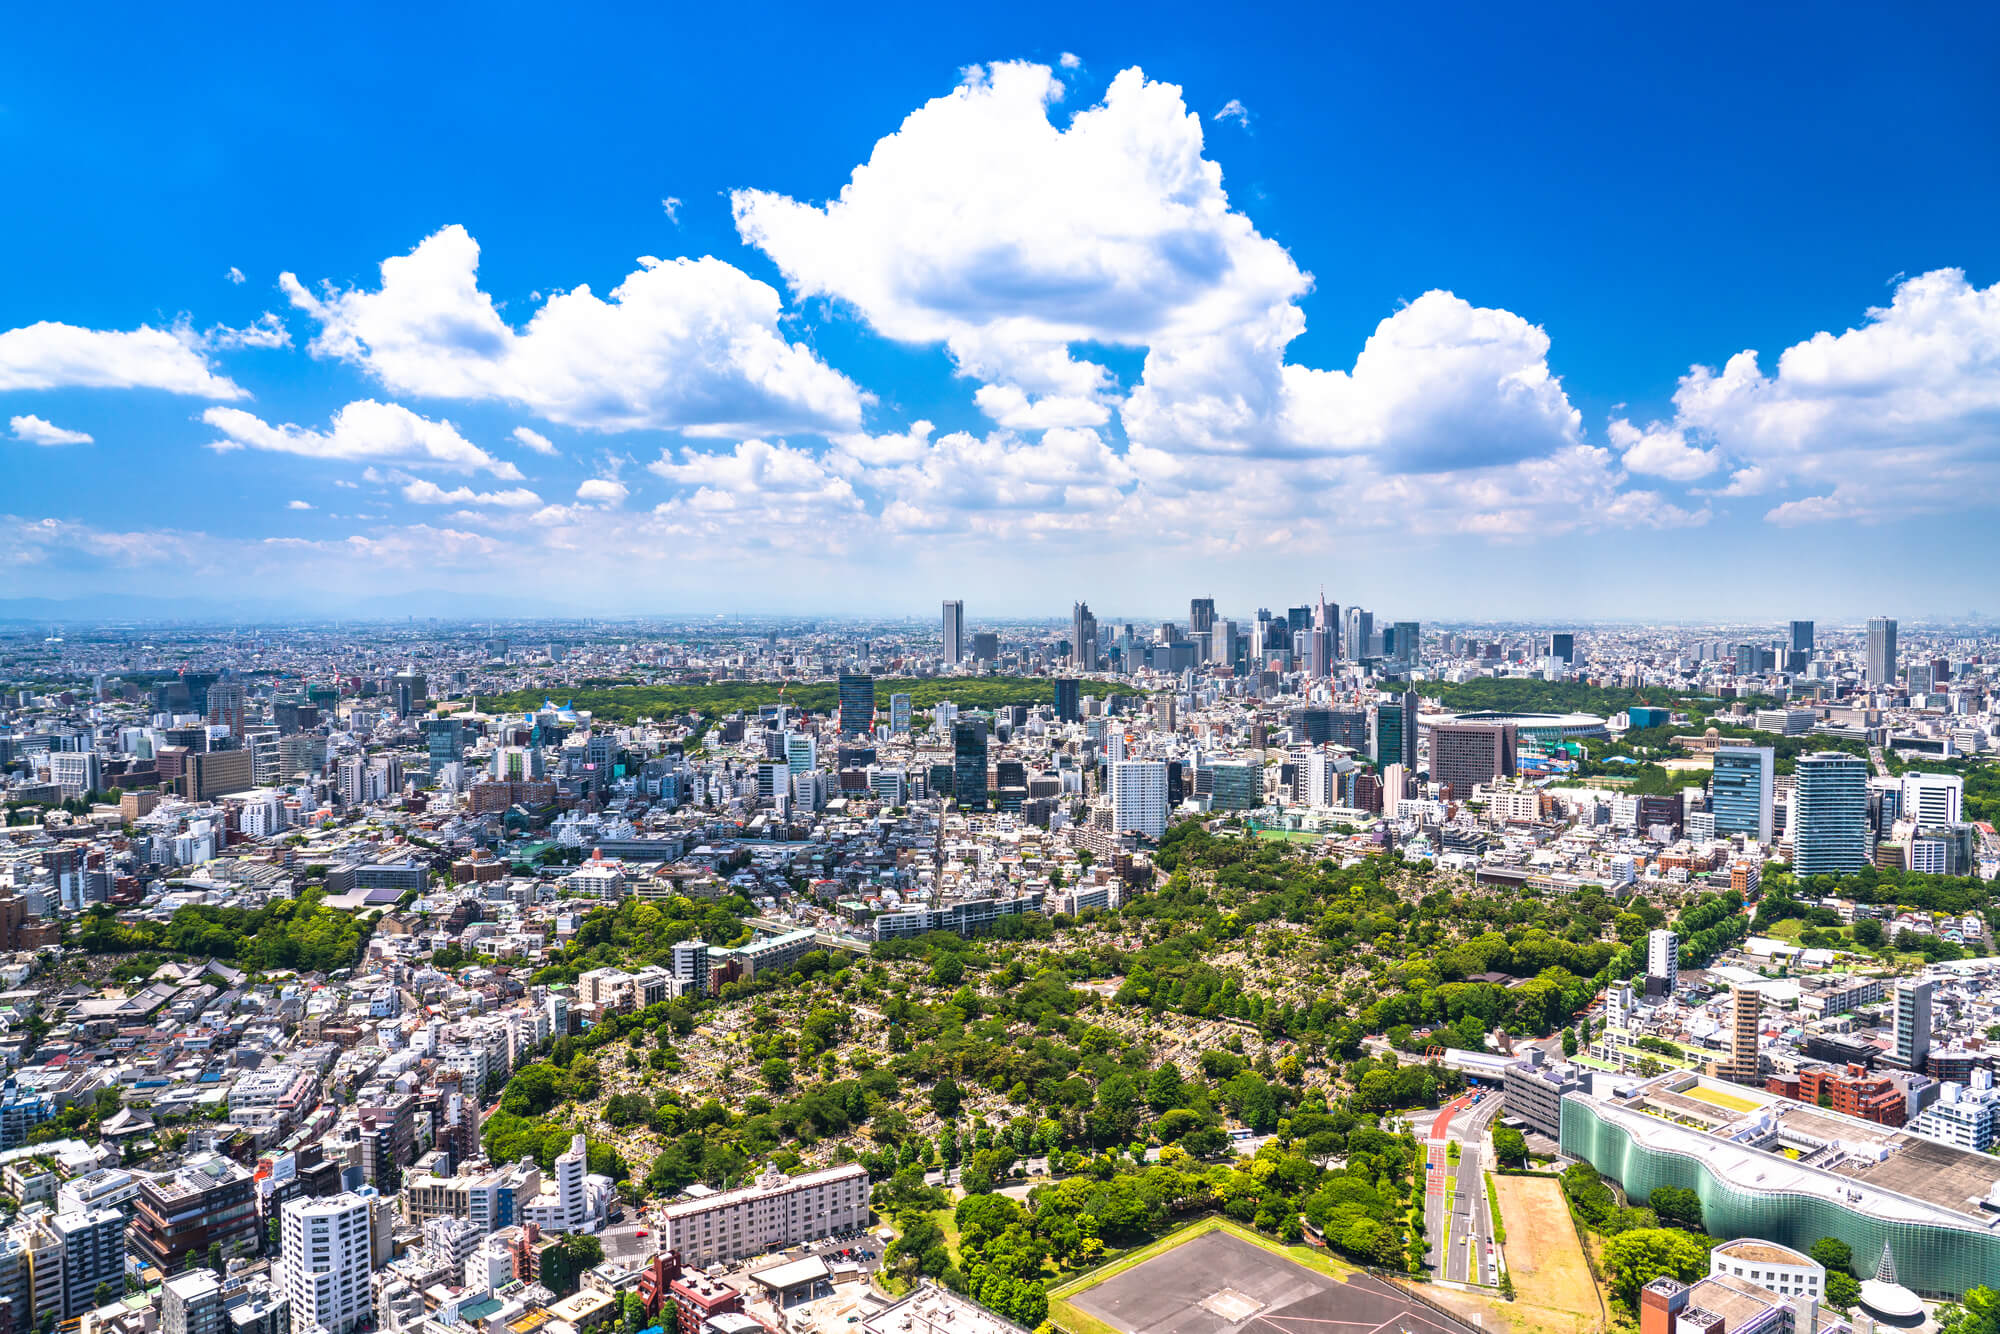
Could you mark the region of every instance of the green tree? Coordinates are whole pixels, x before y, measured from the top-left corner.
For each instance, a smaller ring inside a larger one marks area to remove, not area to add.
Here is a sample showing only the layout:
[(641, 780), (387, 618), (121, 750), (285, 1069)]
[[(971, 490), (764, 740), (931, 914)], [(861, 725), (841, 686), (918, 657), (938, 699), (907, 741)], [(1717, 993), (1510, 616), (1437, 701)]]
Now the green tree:
[(1942, 1334), (2000, 1334), (2000, 1293), (1990, 1286), (1980, 1285), (1969, 1289), (1960, 1303), (1943, 1308), (1939, 1314), (1939, 1324)]
[(929, 1094), (929, 1100), (934, 1111), (939, 1117), (948, 1120), (956, 1116), (964, 1098), (957, 1082), (947, 1075), (939, 1078), (934, 1084)]
[(759, 1068), (760, 1079), (775, 1093), (783, 1093), (792, 1084), (792, 1069), (790, 1063), (781, 1057), (774, 1056), (762, 1062)]
[(1518, 1130), (1504, 1126), (1496, 1129), (1493, 1134), (1493, 1142), (1496, 1155), (1502, 1163), (1517, 1164), (1525, 1163), (1528, 1155), (1528, 1146), (1524, 1135)]
[(1849, 1310), (1858, 1302), (1860, 1295), (1860, 1282), (1855, 1276), (1842, 1271), (1828, 1269), (1824, 1294), (1829, 1305), (1842, 1310)]
[(1697, 1238), (1677, 1229), (1655, 1228), (1636, 1228), (1606, 1239), (1601, 1256), (1615, 1296), (1629, 1306), (1636, 1304), (1638, 1290), (1653, 1279), (1664, 1276), (1691, 1283), (1707, 1272), (1708, 1251)]
[(1854, 1256), (1852, 1248), (1849, 1244), (1837, 1238), (1826, 1236), (1813, 1243), (1808, 1252), (1811, 1258), (1831, 1272), (1838, 1271), (1852, 1275)]
[(1697, 1193), (1691, 1189), (1662, 1185), (1652, 1191), (1647, 1202), (1662, 1223), (1694, 1232), (1703, 1232), (1703, 1218), (1701, 1201)]

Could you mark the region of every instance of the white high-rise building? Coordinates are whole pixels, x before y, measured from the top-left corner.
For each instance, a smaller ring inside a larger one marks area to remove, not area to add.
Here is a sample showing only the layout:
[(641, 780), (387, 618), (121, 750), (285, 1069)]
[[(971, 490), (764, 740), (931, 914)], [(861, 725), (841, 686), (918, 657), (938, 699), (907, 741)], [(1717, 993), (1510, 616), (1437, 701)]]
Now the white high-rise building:
[(1156, 840), (1164, 833), (1167, 821), (1167, 765), (1164, 761), (1118, 760), (1111, 765), (1111, 794), (1116, 830), (1134, 830), (1144, 838)]
[(1928, 773), (1908, 773), (1902, 777), (1901, 813), (1923, 827), (1960, 823), (1962, 816), (1963, 778), (1957, 775)]
[(349, 1334), (372, 1316), (370, 1207), (367, 1198), (351, 1191), (327, 1197), (289, 1200), (282, 1208), (280, 1283), (291, 1304), (292, 1319), (298, 1327), (318, 1326), (329, 1334)]
[(1677, 933), (1666, 929), (1655, 929), (1649, 933), (1647, 948), (1647, 980), (1659, 979), (1663, 985), (1664, 993), (1670, 996), (1678, 989), (1679, 943)]
[(552, 1181), (545, 1184), (543, 1192), (523, 1207), (523, 1221), (535, 1224), (546, 1234), (573, 1233), (594, 1230), (585, 1190), (586, 1144), (583, 1134), (575, 1134), (568, 1151), (556, 1157)]

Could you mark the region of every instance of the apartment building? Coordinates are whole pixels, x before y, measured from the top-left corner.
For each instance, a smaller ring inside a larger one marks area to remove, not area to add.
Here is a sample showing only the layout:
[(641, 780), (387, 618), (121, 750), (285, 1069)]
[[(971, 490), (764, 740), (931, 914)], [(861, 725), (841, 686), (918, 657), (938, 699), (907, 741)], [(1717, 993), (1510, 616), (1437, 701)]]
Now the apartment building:
[(770, 1170), (749, 1186), (674, 1202), (661, 1210), (664, 1247), (679, 1253), (684, 1264), (697, 1268), (719, 1262), (729, 1262), (864, 1226), (869, 1214), (868, 1170), (858, 1164), (849, 1164), (791, 1177)]

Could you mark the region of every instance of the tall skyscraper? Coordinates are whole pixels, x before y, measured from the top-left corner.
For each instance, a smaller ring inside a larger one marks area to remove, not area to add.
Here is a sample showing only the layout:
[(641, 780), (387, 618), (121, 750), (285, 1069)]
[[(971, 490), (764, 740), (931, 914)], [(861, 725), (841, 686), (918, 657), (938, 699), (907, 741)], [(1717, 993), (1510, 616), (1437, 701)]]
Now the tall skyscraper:
[(988, 755), (986, 726), (982, 720), (961, 720), (953, 725), (953, 742), (954, 748), (953, 771), (954, 794), (961, 810), (986, 810), (988, 803)]
[(1931, 1002), (1936, 983), (1927, 979), (1902, 979), (1895, 984), (1892, 1058), (1895, 1065), (1906, 1070), (1924, 1072), (1932, 1034)]
[(1055, 711), (1057, 719), (1063, 722), (1076, 722), (1080, 716), (1079, 683), (1075, 677), (1060, 677), (1054, 681)]
[(1392, 764), (1401, 764), (1407, 772), (1416, 770), (1418, 730), (1418, 697), (1413, 690), (1388, 695), (1374, 706), (1372, 752), (1378, 770)]
[(1898, 658), (1897, 645), (1897, 622), (1894, 618), (1878, 617), (1869, 620), (1867, 625), (1866, 682), (1871, 687), (1885, 688), (1894, 685)]
[(1211, 598), (1192, 598), (1190, 604), (1189, 627), (1190, 638), (1198, 638), (1206, 634), (1212, 629), (1215, 618), (1215, 599)]
[(368, 1199), (350, 1191), (328, 1197), (294, 1199), (282, 1205), (280, 1285), (290, 1301), (292, 1321), (300, 1328), (317, 1326), (331, 1334), (349, 1334), (373, 1316), (370, 1274), (372, 1270), (370, 1209)]
[(1110, 794), (1113, 807), (1115, 828), (1120, 831), (1131, 830), (1150, 840), (1157, 840), (1165, 831), (1168, 813), (1167, 796), (1167, 765), (1162, 761), (1120, 759), (1110, 765)]
[(1071, 634), (1072, 662), (1079, 670), (1088, 671), (1095, 670), (1097, 665), (1097, 621), (1086, 603), (1078, 602), (1073, 605)]
[(1575, 665), (1575, 635), (1571, 632), (1554, 632), (1549, 637), (1549, 655), (1567, 665)]
[(1472, 798), (1475, 787), (1491, 785), (1496, 779), (1516, 773), (1517, 741), (1514, 724), (1472, 723), (1436, 723), (1431, 730), (1431, 751), (1430, 774), (1433, 781), (1450, 785), (1452, 799), (1463, 802)]
[[(838, 678), (839, 729), (841, 734), (867, 736), (873, 733), (875, 708), (874, 678), (871, 674), (841, 673)], [(949, 624), (949, 609), (953, 604), (947, 603), (947, 620)]]
[(1814, 622), (1810, 620), (1795, 620), (1790, 622), (1790, 651), (1810, 655), (1815, 649)]
[(1711, 806), (1717, 836), (1743, 835), (1768, 845), (1774, 833), (1774, 751), (1772, 747), (1719, 746), (1714, 757), (1711, 784)]
[(1868, 761), (1842, 752), (1821, 752), (1800, 757), (1796, 765), (1791, 828), (1794, 874), (1800, 876), (1856, 874), (1868, 863)]
[(1416, 622), (1399, 621), (1394, 623), (1395, 647), (1394, 657), (1402, 664), (1413, 666), (1420, 662), (1421, 646), (1420, 624)]
[(890, 704), (891, 732), (895, 734), (905, 734), (911, 731), (912, 715), (912, 695), (906, 692), (897, 692), (892, 694)]
[(1370, 644), (1374, 631), (1372, 612), (1356, 607), (1349, 607), (1346, 612), (1341, 651), (1343, 659), (1350, 661), (1358, 661), (1370, 654)]
[(955, 666), (962, 662), (964, 647), (963, 612), (963, 602), (959, 600), (945, 600), (942, 605), (942, 622), (943, 660), (946, 665)]
[(1647, 991), (1671, 996), (1678, 990), (1679, 957), (1680, 945), (1677, 933), (1667, 929), (1654, 929), (1648, 935), (1646, 973)]

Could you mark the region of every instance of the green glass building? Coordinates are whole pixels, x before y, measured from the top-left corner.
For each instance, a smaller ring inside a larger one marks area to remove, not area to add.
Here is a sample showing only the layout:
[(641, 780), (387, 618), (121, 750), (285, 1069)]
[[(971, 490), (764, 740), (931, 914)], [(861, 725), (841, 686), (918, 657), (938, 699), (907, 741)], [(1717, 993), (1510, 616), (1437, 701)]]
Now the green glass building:
[[(1900, 1283), (1930, 1299), (1955, 1299), (1975, 1285), (1993, 1283), (2000, 1274), (2000, 1217), (1973, 1201), (1991, 1198), (2000, 1162), (1869, 1123), (1855, 1122), (1858, 1137), (1905, 1141), (1884, 1159), (1842, 1159), (1838, 1145), (1780, 1144), (1805, 1150), (1797, 1161), (1741, 1142), (1759, 1126), (1732, 1138), (1698, 1131), (1613, 1101), (1572, 1094), (1560, 1103), (1560, 1138), (1564, 1152), (1584, 1160), (1638, 1201), (1662, 1185), (1691, 1189), (1701, 1198), (1705, 1230), (1720, 1239), (1758, 1237), (1805, 1252), (1821, 1237), (1837, 1237), (1868, 1265), (1889, 1245)], [(1820, 1158), (1841, 1163), (1842, 1171), (1808, 1165)]]

